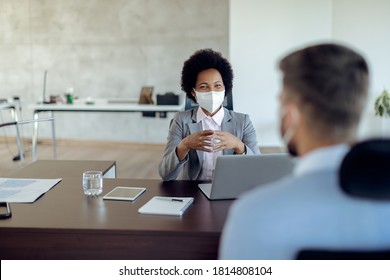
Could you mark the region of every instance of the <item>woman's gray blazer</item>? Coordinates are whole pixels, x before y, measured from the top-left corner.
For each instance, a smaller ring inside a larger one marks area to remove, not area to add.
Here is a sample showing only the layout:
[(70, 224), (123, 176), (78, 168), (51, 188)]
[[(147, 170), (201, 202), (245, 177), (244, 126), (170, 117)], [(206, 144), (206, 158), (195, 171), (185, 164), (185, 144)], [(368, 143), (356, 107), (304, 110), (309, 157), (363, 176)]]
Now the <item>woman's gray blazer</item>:
[[(202, 131), (202, 122), (196, 123), (196, 118), (197, 108), (176, 113), (170, 126), (167, 142), (163, 157), (159, 166), (159, 174), (164, 181), (179, 179), (186, 180), (197, 180), (201, 172), (203, 157), (203, 151), (195, 150), (190, 150), (185, 159), (180, 162), (176, 154), (176, 148), (183, 138), (191, 134)], [(236, 112), (223, 108), (225, 110), (223, 119), (220, 130), (229, 132), (241, 140), (246, 145), (246, 154), (260, 154), (257, 142), (256, 133), (248, 115)], [(234, 154), (233, 150), (223, 150), (224, 155)]]

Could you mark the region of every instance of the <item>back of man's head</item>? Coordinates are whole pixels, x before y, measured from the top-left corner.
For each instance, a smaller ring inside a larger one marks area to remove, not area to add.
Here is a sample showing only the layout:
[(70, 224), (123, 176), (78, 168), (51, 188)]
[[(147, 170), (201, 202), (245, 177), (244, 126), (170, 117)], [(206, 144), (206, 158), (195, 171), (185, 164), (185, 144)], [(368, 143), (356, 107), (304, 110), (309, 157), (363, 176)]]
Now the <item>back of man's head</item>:
[(328, 137), (336, 141), (342, 141), (349, 140), (355, 136), (367, 95), (369, 79), (369, 73), (367, 64), (365, 60), (361, 55), (347, 47), (335, 44), (322, 44), (309, 47), (293, 52), (281, 60), (279, 66), (283, 73), (283, 83), (285, 99), (296, 103), (310, 131), (317, 137)]

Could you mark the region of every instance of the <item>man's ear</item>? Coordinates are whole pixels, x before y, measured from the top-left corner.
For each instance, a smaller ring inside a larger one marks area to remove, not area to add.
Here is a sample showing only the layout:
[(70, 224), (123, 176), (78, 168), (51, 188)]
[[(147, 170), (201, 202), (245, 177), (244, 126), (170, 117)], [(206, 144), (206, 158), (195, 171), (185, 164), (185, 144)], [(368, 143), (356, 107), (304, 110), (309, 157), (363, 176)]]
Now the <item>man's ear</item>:
[(285, 105), (285, 115), (286, 121), (288, 126), (297, 127), (299, 123), (300, 119), (300, 113), (298, 107), (294, 104), (290, 103)]

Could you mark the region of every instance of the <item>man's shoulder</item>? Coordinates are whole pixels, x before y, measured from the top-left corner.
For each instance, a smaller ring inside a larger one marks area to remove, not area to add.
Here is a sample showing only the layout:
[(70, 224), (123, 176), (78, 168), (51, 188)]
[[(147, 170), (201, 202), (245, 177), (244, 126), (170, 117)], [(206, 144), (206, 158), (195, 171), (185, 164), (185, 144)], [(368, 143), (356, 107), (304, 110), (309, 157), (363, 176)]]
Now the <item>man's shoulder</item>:
[(281, 201), (285, 198), (290, 198), (294, 197), (299, 198), (301, 194), (306, 197), (308, 192), (315, 194), (316, 190), (333, 189), (338, 185), (337, 176), (337, 171), (332, 169), (324, 169), (301, 176), (287, 176), (279, 180), (263, 185), (258, 186), (242, 195), (238, 200), (241, 205), (246, 205), (249, 207), (257, 207), (255, 208), (267, 207), (276, 201)]
[[(327, 210), (329, 206), (328, 199), (339, 193), (336, 170), (325, 169), (299, 176), (289, 176), (275, 182), (257, 187), (246, 193), (234, 202), (228, 217), (226, 231), (224, 235), (223, 258), (273, 259), (291, 259), (295, 253), (295, 243), (301, 244), (293, 240), (292, 235), (288, 231), (292, 229), (307, 228), (311, 223), (313, 217), (317, 220), (316, 211), (312, 207), (320, 205), (319, 209), (324, 209), (323, 204)], [(240, 243), (235, 239), (244, 237), (245, 241), (241, 241), (238, 248), (230, 244)]]

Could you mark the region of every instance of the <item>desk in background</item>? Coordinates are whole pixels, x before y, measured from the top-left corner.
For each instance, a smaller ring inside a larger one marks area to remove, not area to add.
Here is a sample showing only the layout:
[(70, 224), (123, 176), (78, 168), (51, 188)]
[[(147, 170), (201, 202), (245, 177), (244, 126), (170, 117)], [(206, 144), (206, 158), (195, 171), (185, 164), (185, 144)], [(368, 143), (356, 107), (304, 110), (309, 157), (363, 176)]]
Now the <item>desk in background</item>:
[[(139, 104), (134, 100), (130, 99), (94, 99), (92, 104), (88, 104), (89, 101), (85, 99), (76, 99), (73, 104), (53, 103), (55, 104), (45, 104), (41, 103), (37, 104), (30, 104), (29, 108), (33, 110), (34, 118), (35, 120), (39, 119), (39, 114), (43, 112), (48, 112), (51, 119), (54, 118), (54, 112), (69, 112), (73, 113), (82, 112), (154, 112), (158, 112), (162, 113), (183, 111), (184, 107), (184, 103), (177, 105), (161, 105)], [(37, 156), (38, 121), (34, 124), (32, 144), (33, 154)], [(53, 119), (52, 126), (52, 133), (55, 134), (55, 120)], [(35, 161), (38, 158), (34, 158)]]
[[(121, 179), (104, 179), (103, 195), (118, 186), (147, 187), (146, 192), (134, 202), (102, 200), (102, 196), (95, 198), (89, 198), (83, 195), (81, 177), (65, 177), (69, 170), (69, 165), (62, 161), (58, 161), (56, 168), (61, 170), (63, 180), (52, 189), (32, 204), (11, 204), (13, 218), (0, 221), (0, 258), (5, 259), (217, 259), (220, 235), (230, 206), (232, 201), (209, 201), (199, 190), (195, 181), (177, 181), (163, 182), (159, 180)], [(182, 217), (178, 217), (138, 214), (137, 210), (155, 195), (170, 196), (193, 196), (195, 200)], [(53, 171), (41, 170), (37, 169), (37, 165), (30, 165), (13, 175), (17, 177), (25, 177), (33, 171), (43, 179), (46, 171), (48, 177), (53, 176)]]
[(164, 105), (142, 104), (138, 104), (138, 101), (131, 99), (95, 99), (91, 100), (85, 99), (76, 99), (73, 104), (56, 103), (50, 104), (36, 103), (38, 104), (30, 104), (29, 106), (34, 112), (34, 117), (41, 112), (148, 112), (152, 111), (163, 112), (173, 112), (182, 111), (184, 108), (184, 104), (174, 105)]

